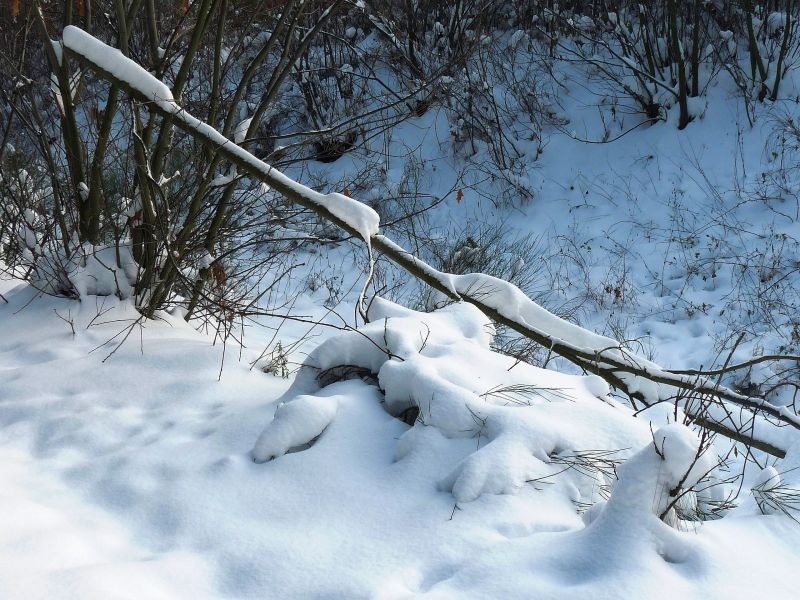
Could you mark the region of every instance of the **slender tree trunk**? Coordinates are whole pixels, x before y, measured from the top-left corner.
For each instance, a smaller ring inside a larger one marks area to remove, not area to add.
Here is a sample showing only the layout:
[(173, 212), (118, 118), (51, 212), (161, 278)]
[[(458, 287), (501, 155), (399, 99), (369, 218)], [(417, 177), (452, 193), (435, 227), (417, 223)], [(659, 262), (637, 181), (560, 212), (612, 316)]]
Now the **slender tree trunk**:
[[(82, 240), (97, 241), (89, 237), (87, 229), (88, 219), (85, 203), (82, 196), (82, 185), (86, 179), (83, 147), (82, 146), (72, 99), (72, 85), (68, 62), (62, 54), (60, 63), (55, 52), (40, 6), (37, 4), (33, 14), (51, 71), (55, 75), (61, 99), (61, 131), (65, 146), (67, 162), (72, 186), (73, 201), (78, 209), (80, 231)], [(70, 8), (66, 13), (65, 19), (71, 18), (71, 2), (67, 2)]]
[(759, 94), (759, 100), (762, 100), (766, 94), (766, 84), (767, 74), (765, 66), (762, 61), (755, 32), (752, 25), (753, 11), (752, 0), (743, 0), (744, 8), (744, 16), (748, 37), (748, 43), (751, 67), (751, 78), (755, 83), (757, 74), (759, 76), (762, 89)]
[(783, 74), (783, 64), (786, 56), (793, 32), (793, 22), (792, 20), (793, 0), (786, 0), (785, 9), (786, 18), (785, 19), (782, 42), (777, 62), (774, 83), (770, 98), (773, 102), (777, 100), (779, 89)]
[(701, 4), (702, 0), (694, 0), (693, 9), (693, 39), (691, 63), (691, 68), (692, 72), (691, 79), (692, 80), (691, 95), (693, 97), (699, 96), (699, 76), (701, 35)]
[(678, 128), (681, 130), (685, 128), (691, 120), (688, 109), (688, 95), (685, 62), (684, 55), (679, 33), (677, 22), (677, 11), (676, 0), (668, 0), (667, 4), (668, 16), (668, 22), (672, 51), (672, 62), (676, 65), (677, 71), (679, 112), (680, 110)]

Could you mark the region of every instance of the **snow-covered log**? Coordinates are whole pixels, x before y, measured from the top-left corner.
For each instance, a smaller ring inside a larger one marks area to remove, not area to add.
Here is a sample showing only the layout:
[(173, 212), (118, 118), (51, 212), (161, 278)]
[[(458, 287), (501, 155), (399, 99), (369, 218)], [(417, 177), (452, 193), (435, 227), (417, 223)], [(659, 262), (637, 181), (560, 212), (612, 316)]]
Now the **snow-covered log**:
[[(774, 406), (763, 399), (738, 393), (707, 378), (671, 372), (650, 361), (631, 353), (617, 341), (594, 333), (561, 319), (537, 304), (511, 283), (482, 274), (455, 275), (438, 271), (378, 232), (379, 219), (374, 210), (362, 203), (341, 194), (322, 194), (291, 179), (225, 137), (211, 126), (194, 117), (177, 104), (164, 84), (134, 62), (77, 27), (67, 26), (63, 34), (64, 47), (74, 56), (86, 63), (103, 76), (147, 103), (150, 109), (174, 120), (174, 124), (236, 165), (241, 171), (265, 183), (295, 203), (308, 209), (365, 242), (419, 279), (452, 299), (472, 304), (494, 321), (504, 325), (544, 346), (588, 372), (599, 375), (612, 385), (647, 404), (652, 404), (675, 396), (677, 390), (687, 391), (712, 402), (709, 411), (691, 414), (698, 423), (721, 434), (782, 458), (787, 451), (779, 436), (773, 436), (764, 419), (753, 419), (761, 414), (780, 424), (800, 430), (800, 417), (787, 409)], [(734, 404), (747, 410), (734, 413), (726, 408), (724, 403)]]

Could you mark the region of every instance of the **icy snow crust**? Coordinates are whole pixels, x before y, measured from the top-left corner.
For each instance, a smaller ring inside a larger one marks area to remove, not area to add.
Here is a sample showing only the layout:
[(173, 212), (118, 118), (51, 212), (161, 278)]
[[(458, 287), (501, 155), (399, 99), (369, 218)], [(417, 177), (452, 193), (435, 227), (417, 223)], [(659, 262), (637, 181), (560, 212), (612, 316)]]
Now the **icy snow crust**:
[[(692, 433), (653, 416), (657, 454), (647, 421), (610, 402), (597, 379), (563, 375), (520, 365), (487, 350), (486, 320), (470, 306), (455, 305), (429, 315), (382, 302), (373, 305), (372, 323), (314, 351), (289, 392), (282, 381), (228, 359), (218, 382), (222, 349), (166, 313), (134, 330), (129, 341), (104, 363), (122, 329), (138, 317), (129, 304), (111, 297), (87, 303), (39, 296), (30, 287), (0, 283), (0, 349), (0, 596), (4, 598), (306, 598), (310, 597), (575, 598), (739, 597), (768, 591), (775, 597), (792, 597), (794, 584), (774, 571), (790, 573), (800, 558), (800, 530), (784, 516), (759, 516), (752, 505), (683, 533), (656, 518), (697, 443)], [(606, 504), (602, 488), (615, 483), (569, 470), (558, 475), (554, 459), (579, 449), (622, 449), (619, 477)], [(359, 364), (376, 373), (385, 392), (358, 379), (319, 386), (317, 365)], [(526, 397), (480, 396), (498, 385), (535, 384), (541, 392)], [(412, 399), (424, 407), (412, 428), (391, 415)], [(261, 440), (277, 458), (258, 465), (252, 460), (252, 442), (271, 420)], [(384, 336), (397, 358), (387, 358), (372, 342), (385, 347)], [(74, 321), (75, 335), (53, 311)], [(578, 504), (595, 504), (582, 518)], [(295, 428), (297, 412), (311, 418)], [(485, 424), (471, 419), (465, 402)]]

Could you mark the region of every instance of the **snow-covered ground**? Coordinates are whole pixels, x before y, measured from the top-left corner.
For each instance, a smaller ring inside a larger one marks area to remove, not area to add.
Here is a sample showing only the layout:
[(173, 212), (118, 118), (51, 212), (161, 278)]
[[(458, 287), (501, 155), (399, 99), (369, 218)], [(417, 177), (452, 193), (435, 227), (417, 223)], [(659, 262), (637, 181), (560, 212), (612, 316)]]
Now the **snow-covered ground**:
[[(389, 414), (376, 388), (357, 379), (314, 390), (300, 379), (296, 385), (335, 408), (327, 428), (311, 447), (260, 464), (253, 461), (253, 444), (269, 421), (288, 382), (248, 368), (248, 349), (240, 362), (232, 351), (222, 363), (222, 349), (178, 319), (166, 317), (140, 327), (130, 306), (111, 299), (79, 302), (38, 296), (26, 285), (4, 282), (0, 307), (0, 473), (4, 482), (0, 498), (0, 596), (7, 598), (197, 598), (406, 597), (422, 593), (437, 597), (746, 597), (765, 593), (790, 598), (796, 585), (791, 574), (800, 562), (800, 527), (785, 516), (759, 515), (751, 501), (719, 520), (674, 530), (656, 518), (659, 478), (676, 476), (656, 458), (647, 419), (632, 419), (624, 407), (603, 396), (607, 389), (593, 378), (566, 376), (517, 364), (485, 349), (486, 336), (474, 312), (425, 316), (386, 306), (388, 335), (395, 353), (409, 353), (399, 365), (422, 376), (418, 389), (440, 390), (413, 428)], [(554, 456), (602, 448), (620, 450), (620, 458), (637, 455), (621, 470), (619, 492), (581, 518), (580, 504), (600, 501), (600, 480), (550, 463)], [(478, 433), (446, 431), (449, 400), (471, 392)], [(477, 395), (511, 381), (546, 388), (524, 403)], [(350, 363), (381, 354), (362, 335), (350, 333), (350, 344), (336, 343)], [(665, 433), (667, 455), (683, 461), (693, 436), (679, 426), (679, 432)], [(408, 384), (403, 373), (383, 370), (379, 376), (387, 390)], [(667, 424), (664, 412), (653, 415), (655, 429)], [(425, 341), (420, 334), (428, 322), (433, 333)], [(408, 319), (393, 329), (393, 317)], [(111, 354), (128, 330), (128, 340)]]

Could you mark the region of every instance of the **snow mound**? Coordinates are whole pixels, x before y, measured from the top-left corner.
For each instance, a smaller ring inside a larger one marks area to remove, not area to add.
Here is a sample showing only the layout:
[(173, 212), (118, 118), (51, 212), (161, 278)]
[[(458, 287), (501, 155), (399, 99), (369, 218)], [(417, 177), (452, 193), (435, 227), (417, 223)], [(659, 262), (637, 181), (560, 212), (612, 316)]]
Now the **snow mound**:
[(283, 455), (292, 448), (308, 443), (320, 435), (335, 417), (337, 406), (335, 398), (322, 398), (314, 396), (299, 396), (293, 402), (280, 404), (277, 409), (273, 420), (258, 440), (254, 452), (265, 461)]
[[(701, 452), (701, 441), (694, 432), (679, 424), (671, 424), (656, 431), (651, 441), (618, 468), (619, 477), (608, 502), (599, 502), (585, 515), (586, 527), (580, 530), (544, 534), (517, 541), (503, 548), (469, 560), (453, 574), (430, 589), (429, 597), (516, 597), (524, 590), (536, 590), (538, 597), (558, 598), (597, 597), (597, 589), (605, 590), (609, 598), (622, 596), (656, 598), (680, 596), (694, 597), (691, 591), (694, 583), (714, 574), (714, 567), (701, 540), (693, 533), (677, 531), (658, 517), (684, 491), (693, 485), (715, 466), (712, 449)], [(633, 564), (637, 567), (622, 591), (611, 575)], [(504, 577), (503, 573), (515, 573), (513, 578)], [(535, 562), (525, 557), (538, 556)]]
[(474, 500), (484, 494), (508, 494), (516, 492), (526, 483), (533, 480), (542, 473), (542, 462), (533, 457), (527, 447), (516, 438), (510, 436), (495, 439), (467, 459), (440, 482), (440, 489), (452, 492), (456, 499), (463, 502)]
[(309, 354), (272, 421), (261, 435), (251, 454), (257, 463), (282, 455), (290, 448), (311, 443), (336, 416), (335, 399), (315, 396), (323, 387), (335, 381), (359, 376), (380, 385), (386, 411), (414, 425), (401, 436), (395, 453), (399, 461), (425, 445), (425, 430), (435, 429), (446, 439), (476, 438), (475, 450), (441, 474), (439, 489), (452, 493), (457, 502), (470, 502), (486, 494), (513, 494), (529, 483), (550, 482), (555, 475), (568, 471), (574, 500), (590, 504), (598, 500), (598, 490), (607, 483), (590, 469), (576, 470), (569, 466), (584, 452), (607, 452), (618, 461), (651, 438), (646, 421), (631, 418), (630, 410), (609, 398), (607, 386), (600, 385), (597, 378), (565, 375), (521, 363), (491, 350), (492, 325), (482, 313), (467, 303), (452, 304), (431, 313), (417, 312), (377, 298), (369, 309), (370, 322), (356, 331), (346, 331), (328, 339)]
[[(702, 478), (712, 472), (717, 465), (713, 448), (703, 448), (697, 434), (681, 424), (673, 423), (654, 432), (652, 443), (627, 460), (617, 471), (618, 479), (610, 499), (601, 516), (606, 518), (609, 513), (621, 512), (629, 516), (652, 514), (659, 516), (674, 509), (681, 496)], [(674, 521), (674, 515), (667, 515)]]

